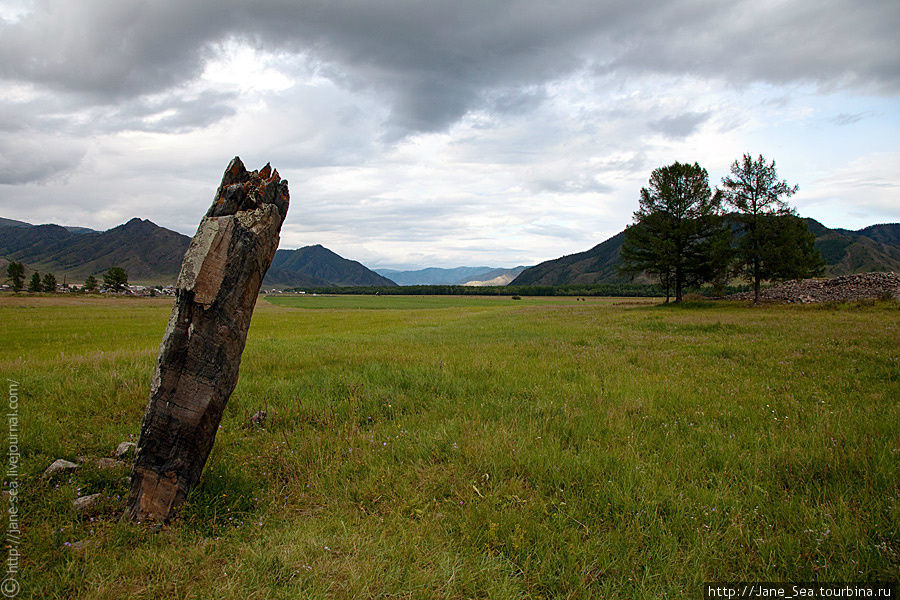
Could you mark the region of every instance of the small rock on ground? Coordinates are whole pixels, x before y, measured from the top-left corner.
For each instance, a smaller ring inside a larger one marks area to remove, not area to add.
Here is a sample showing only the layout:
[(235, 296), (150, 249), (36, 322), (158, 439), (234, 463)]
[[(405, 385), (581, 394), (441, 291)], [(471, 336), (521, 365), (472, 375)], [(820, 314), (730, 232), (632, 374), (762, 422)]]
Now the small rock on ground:
[(116, 458), (122, 459), (128, 456), (129, 454), (133, 455), (136, 451), (136, 444), (132, 442), (124, 441), (119, 444), (115, 451)]
[(71, 471), (78, 468), (79, 464), (63, 459), (56, 459), (45, 471), (42, 477), (48, 478), (60, 473)]
[[(830, 279), (810, 279), (785, 282), (760, 291), (760, 300), (769, 302), (805, 304), (823, 302), (842, 302), (891, 298), (900, 300), (900, 274), (889, 272), (875, 272), (871, 273), (861, 273), (837, 277)], [(753, 292), (742, 292), (727, 297), (734, 300), (753, 300)]]
[(102, 494), (99, 493), (77, 498), (74, 502), (74, 506), (77, 511), (82, 511), (93, 505), (96, 501), (100, 499), (101, 495)]

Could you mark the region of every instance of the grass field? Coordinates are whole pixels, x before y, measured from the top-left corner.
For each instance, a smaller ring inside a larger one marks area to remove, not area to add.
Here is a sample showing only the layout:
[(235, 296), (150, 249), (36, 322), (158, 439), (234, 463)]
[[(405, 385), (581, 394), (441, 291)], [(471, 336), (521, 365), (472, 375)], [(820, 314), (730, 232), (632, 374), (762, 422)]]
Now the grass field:
[[(35, 298), (0, 298), (0, 377), (18, 382), (22, 464), (22, 598), (700, 598), (703, 581), (895, 581), (900, 568), (900, 311), (897, 304), (749, 308), (740, 305), (660, 306), (638, 300), (350, 297), (280, 298), (258, 303), (237, 384), (201, 483), (170, 527), (118, 523), (127, 490), (127, 468), (98, 469), (93, 463), (139, 432), (155, 357), (171, 306), (168, 300)], [(83, 462), (75, 473), (49, 482), (39, 475), (57, 457)], [(100, 492), (104, 499), (79, 515), (71, 504), (76, 496)], [(270, 417), (264, 428), (248, 425), (249, 415), (267, 407)]]
[[(518, 299), (500, 296), (456, 296), (448, 295), (430, 296), (422, 295), (414, 296), (392, 295), (318, 295), (307, 294), (299, 295), (267, 296), (266, 301), (279, 306), (292, 308), (350, 310), (355, 309), (412, 310), (434, 308), (496, 308), (506, 306), (526, 306), (581, 302), (572, 297), (522, 297)], [(650, 298), (619, 298), (585, 297), (584, 302), (608, 304), (649, 304), (658, 303), (660, 299)]]

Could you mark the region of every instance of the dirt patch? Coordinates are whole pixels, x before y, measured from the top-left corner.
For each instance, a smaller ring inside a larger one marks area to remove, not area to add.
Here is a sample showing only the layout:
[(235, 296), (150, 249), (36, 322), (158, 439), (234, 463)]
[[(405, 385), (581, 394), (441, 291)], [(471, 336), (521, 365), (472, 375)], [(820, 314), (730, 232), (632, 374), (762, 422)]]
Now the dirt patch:
[(171, 305), (173, 301), (172, 297), (163, 296), (154, 298), (119, 296), (105, 296), (93, 295), (87, 296), (76, 294), (52, 294), (42, 295), (10, 294), (0, 294), (0, 305), (4, 306), (19, 307), (75, 306), (82, 306), (86, 304), (109, 306), (136, 306), (141, 305), (152, 306)]

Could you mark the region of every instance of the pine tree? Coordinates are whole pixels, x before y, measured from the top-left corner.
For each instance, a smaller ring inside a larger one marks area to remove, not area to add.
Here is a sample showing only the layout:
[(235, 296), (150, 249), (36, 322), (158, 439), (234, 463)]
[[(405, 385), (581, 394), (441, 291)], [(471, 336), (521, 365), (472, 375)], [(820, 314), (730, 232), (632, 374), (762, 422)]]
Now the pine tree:
[(55, 276), (51, 273), (46, 273), (43, 278), (41, 287), (43, 291), (49, 293), (55, 293), (56, 289), (56, 281)]
[(744, 154), (740, 161), (735, 161), (731, 167), (731, 175), (722, 179), (725, 203), (737, 210), (740, 229), (736, 250), (736, 270), (754, 284), (754, 302), (759, 302), (760, 282), (765, 279), (781, 279), (806, 277), (821, 272), (821, 259), (812, 245), (814, 238), (803, 221), (796, 217), (783, 198), (788, 198), (797, 192), (798, 188), (778, 179), (775, 162), (767, 163), (761, 154), (755, 161), (750, 154)]
[(726, 228), (720, 214), (721, 196), (710, 189), (707, 171), (695, 163), (691, 165), (677, 162), (669, 166), (656, 169), (651, 175), (648, 188), (641, 189), (640, 208), (634, 215), (635, 223), (627, 228), (620, 256), (624, 265), (620, 271), (629, 273), (644, 272), (657, 276), (666, 285), (668, 302), (670, 282), (674, 287), (675, 301), (681, 302), (685, 285), (697, 285), (717, 278), (727, 266), (730, 231)]
[(42, 291), (42, 286), (41, 277), (38, 272), (34, 272), (31, 279), (28, 287), (28, 291), (37, 293)]
[(128, 280), (127, 272), (121, 267), (114, 266), (109, 268), (106, 274), (104, 274), (104, 284), (106, 288), (115, 291), (123, 290), (127, 286)]
[(22, 263), (14, 262), (10, 262), (7, 267), (7, 274), (8, 280), (14, 291), (15, 292), (19, 292), (24, 286), (24, 266)]

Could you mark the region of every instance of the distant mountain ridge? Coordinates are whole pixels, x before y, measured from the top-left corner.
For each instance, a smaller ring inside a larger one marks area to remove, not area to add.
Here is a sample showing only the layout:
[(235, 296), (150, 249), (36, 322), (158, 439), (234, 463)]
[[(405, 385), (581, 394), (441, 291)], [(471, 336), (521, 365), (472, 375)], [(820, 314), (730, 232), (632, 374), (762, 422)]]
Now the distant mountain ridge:
[(586, 251), (543, 262), (524, 271), (509, 284), (512, 285), (560, 285), (606, 283), (626, 281), (628, 279), (616, 273), (616, 266), (619, 262), (619, 252), (624, 240), (624, 231)]
[[(34, 225), (25, 222), (0, 218), (0, 261), (4, 264), (10, 260), (24, 263), (29, 270), (54, 273), (60, 282), (66, 277), (70, 283), (81, 281), (89, 275), (100, 275), (113, 265), (126, 268), (131, 282), (162, 284), (174, 283), (191, 238), (137, 217), (122, 225), (103, 232), (83, 228), (54, 225)], [(343, 258), (320, 245), (291, 250), (278, 250), (263, 285), (288, 287), (379, 286), (396, 285), (391, 281), (373, 272), (357, 262)]]
[(399, 285), (505, 285), (502, 283), (487, 283), (487, 282), (512, 273), (510, 280), (527, 267), (521, 266), (509, 269), (484, 266), (480, 267), (463, 266), (452, 268), (440, 268), (434, 267), (412, 270), (374, 269), (378, 273), (389, 278)]
[[(834, 276), (873, 271), (891, 271), (900, 272), (900, 224), (894, 223), (873, 225), (856, 231), (841, 229), (829, 229), (814, 219), (805, 218), (809, 229), (816, 237), (815, 245), (826, 262), (826, 275)], [(624, 238), (624, 231), (586, 251), (543, 262), (522, 272), (510, 285), (559, 285), (613, 283), (627, 282), (631, 279), (618, 273), (616, 268), (620, 263), (619, 254)]]
[(131, 281), (147, 281), (174, 282), (190, 240), (187, 236), (157, 226), (149, 221), (135, 218), (122, 225), (103, 232), (75, 233), (60, 225), (8, 226), (0, 228), (0, 256), (23, 263), (31, 270), (54, 272), (61, 283), (65, 274), (71, 281), (102, 273), (112, 266), (120, 266), (127, 270)]
[[(395, 282), (367, 268), (359, 262), (346, 259), (319, 244), (292, 250), (277, 250), (264, 284), (273, 285), (282, 285), (299, 287), (352, 286), (396, 286)], [(298, 274), (309, 279), (307, 283), (294, 283)]]
[[(0, 217), (0, 268), (12, 260), (24, 263), (29, 271), (53, 272), (59, 281), (79, 282), (89, 275), (101, 275), (111, 266), (121, 266), (126, 269), (132, 282), (163, 284), (174, 283), (190, 241), (189, 237), (137, 218), (103, 232), (80, 227), (33, 224)], [(356, 261), (346, 259), (318, 244), (293, 250), (278, 250), (263, 285), (285, 287), (375, 286), (443, 284), (502, 285), (508, 273), (521, 270), (510, 285), (562, 285), (624, 282), (629, 280), (616, 272), (624, 231), (590, 249), (544, 262), (529, 268), (499, 269), (488, 267), (431, 268), (412, 271), (380, 269), (375, 272)], [(900, 223), (876, 224), (855, 231), (828, 227), (808, 217), (806, 222), (826, 263), (826, 274), (833, 276), (872, 271), (900, 271)]]
[(894, 223), (873, 225), (856, 231), (841, 229), (830, 229), (812, 219), (805, 219), (811, 232), (816, 236), (816, 245), (826, 263), (826, 274), (836, 276), (863, 272), (880, 271), (889, 271), (900, 272), (900, 224)]
[[(0, 227), (35, 227), (36, 225), (29, 223), (0, 217)], [(95, 230), (83, 227), (71, 226), (61, 226), (65, 229), (74, 233), (100, 233)]]
[(389, 278), (399, 285), (457, 285), (476, 278), (482, 274), (492, 271), (494, 267), (470, 267), (465, 266), (453, 268), (442, 268), (432, 267), (414, 270), (375, 269), (376, 273)]
[(517, 266), (517, 267), (506, 269), (502, 268), (492, 270), (486, 273), (479, 275), (478, 279), (467, 281), (461, 285), (476, 287), (491, 286), (502, 286), (507, 285), (517, 277), (522, 272), (528, 267), (525, 266)]

